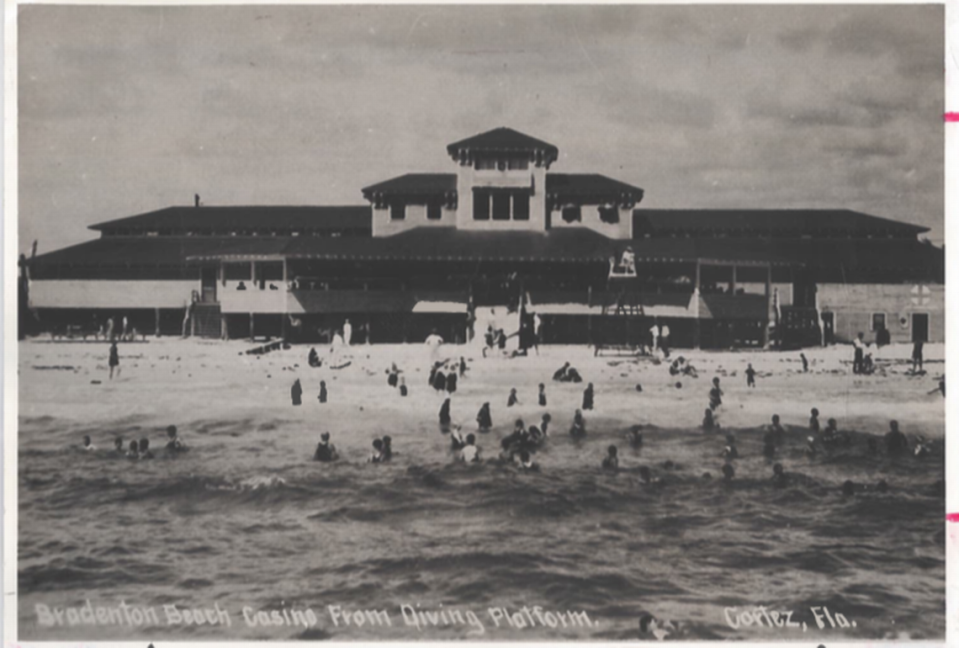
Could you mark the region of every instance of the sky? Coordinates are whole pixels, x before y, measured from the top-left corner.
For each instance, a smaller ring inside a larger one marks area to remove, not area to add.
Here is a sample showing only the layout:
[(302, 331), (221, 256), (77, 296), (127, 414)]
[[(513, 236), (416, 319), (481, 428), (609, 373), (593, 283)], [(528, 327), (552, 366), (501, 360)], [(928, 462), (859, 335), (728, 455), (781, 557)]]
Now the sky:
[(408, 172), (456, 172), (445, 148), (448, 143), (504, 125), (559, 146), (560, 156), (552, 172), (600, 173), (646, 189), (641, 208), (846, 208), (930, 227), (928, 238), (942, 245), (944, 209), (944, 9), (942, 5), (807, 6), (280, 6), (126, 7), (29, 5), (19, 7), (19, 233), (22, 252), (36, 239), (41, 253), (97, 237), (87, 225), (176, 205), (190, 205), (196, 192), (207, 205), (270, 204), (284, 205), (365, 204), (360, 188)]

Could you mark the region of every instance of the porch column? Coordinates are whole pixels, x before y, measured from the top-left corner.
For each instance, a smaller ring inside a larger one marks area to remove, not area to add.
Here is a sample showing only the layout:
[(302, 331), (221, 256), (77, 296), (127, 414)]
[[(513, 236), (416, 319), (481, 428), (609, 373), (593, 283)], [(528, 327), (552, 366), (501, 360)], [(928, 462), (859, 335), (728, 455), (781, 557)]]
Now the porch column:
[[(762, 342), (764, 350), (768, 350), (770, 345), (769, 333), (770, 313), (772, 309), (771, 296), (771, 266), (767, 266), (767, 270), (765, 284), (766, 310), (766, 316), (762, 333)], [(777, 334), (779, 333), (777, 329)]]
[(229, 340), (227, 317), (225, 314), (221, 314), (220, 321), (220, 338), (223, 340)]
[(256, 263), (252, 261), (250, 263), (251, 273), (250, 290), (254, 289), (256, 286), (256, 279), (257, 281), (256, 272)]
[(701, 334), (700, 311), (701, 287), (701, 262), (697, 259), (695, 266), (695, 275), (693, 299), (692, 305), (694, 322), (693, 331), (693, 348), (698, 351), (701, 347)]
[(155, 336), (160, 338), (160, 309), (158, 306), (155, 310)]
[(254, 313), (250, 312), (249, 315), (250, 340), (252, 341), (255, 339), (254, 322)]

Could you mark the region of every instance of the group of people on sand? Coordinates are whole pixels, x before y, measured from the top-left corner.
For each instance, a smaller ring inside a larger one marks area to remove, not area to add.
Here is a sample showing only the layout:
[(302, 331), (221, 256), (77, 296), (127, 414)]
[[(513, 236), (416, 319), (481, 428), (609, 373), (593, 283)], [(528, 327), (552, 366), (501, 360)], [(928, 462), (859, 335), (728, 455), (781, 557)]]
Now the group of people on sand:
[[(291, 397), (292, 405), (297, 406), (301, 405), (302, 403), (303, 388), (300, 379), (296, 379), (291, 388)], [(319, 391), (317, 397), (318, 402), (322, 404), (326, 403), (328, 399), (328, 392), (325, 380), (321, 380), (319, 386)]]
[(575, 368), (571, 367), (569, 362), (565, 362), (564, 365), (553, 374), (553, 380), (559, 382), (566, 382), (579, 383), (583, 380), (579, 373)]
[(450, 394), (454, 393), (457, 388), (458, 378), (465, 375), (467, 368), (465, 358), (461, 357), (457, 360), (455, 359), (437, 360), (432, 364), (428, 383), (436, 392), (446, 392)]
[[(135, 460), (148, 460), (156, 457), (150, 447), (149, 439), (145, 436), (139, 440), (133, 439), (127, 445), (121, 435), (114, 438), (114, 452), (115, 456)], [(186, 445), (179, 436), (175, 425), (171, 425), (166, 428), (167, 436), (167, 441), (165, 448), (167, 455), (175, 455), (188, 449)], [(89, 435), (84, 435), (82, 449), (87, 452), (93, 452), (98, 450)]]

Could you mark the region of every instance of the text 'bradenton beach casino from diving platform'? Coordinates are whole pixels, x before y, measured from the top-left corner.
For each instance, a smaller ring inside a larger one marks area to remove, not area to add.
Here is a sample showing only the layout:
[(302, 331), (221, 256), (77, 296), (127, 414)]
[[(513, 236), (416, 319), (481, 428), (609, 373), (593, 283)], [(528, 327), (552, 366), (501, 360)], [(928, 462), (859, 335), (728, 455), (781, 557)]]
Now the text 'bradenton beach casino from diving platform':
[(944, 251), (918, 238), (927, 228), (847, 210), (726, 210), (642, 209), (642, 188), (597, 174), (553, 173), (558, 148), (505, 127), (449, 144), (452, 173), (410, 173), (365, 187), (362, 206), (203, 206), (173, 207), (91, 226), (100, 238), (28, 259), (21, 258), (21, 332), (93, 332), (104, 320), (125, 318), (142, 335), (190, 335), (221, 338), (283, 337), (292, 342), (323, 342), (349, 318), (354, 343), (420, 342), (435, 328), (447, 342), (480, 341), (491, 324), (509, 333), (519, 330), (521, 318), (538, 316), (542, 344), (594, 344), (601, 348), (642, 344), (653, 322), (670, 326), (672, 346), (706, 348), (779, 345), (792, 348), (849, 341), (862, 331), (868, 341), (944, 341)]

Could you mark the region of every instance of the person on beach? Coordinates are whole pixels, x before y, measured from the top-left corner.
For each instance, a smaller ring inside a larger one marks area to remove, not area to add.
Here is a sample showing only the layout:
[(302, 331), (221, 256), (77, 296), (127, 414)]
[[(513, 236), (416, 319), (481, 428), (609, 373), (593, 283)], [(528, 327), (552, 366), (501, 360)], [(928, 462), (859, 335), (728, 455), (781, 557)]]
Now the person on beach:
[(442, 392), (446, 390), (446, 375), (443, 370), (440, 364), (436, 369), (433, 379), (433, 388), (438, 392)]
[(311, 347), (308, 356), (308, 363), (310, 367), (316, 368), (321, 366), (321, 361), (315, 348), (316, 347)]
[(912, 354), (912, 372), (915, 374), (923, 371), (923, 348), (924, 344), (922, 340), (918, 340), (914, 342)]
[(787, 478), (781, 463), (776, 463), (773, 467), (773, 474), (772, 481), (775, 488), (784, 488), (787, 484)]
[(440, 425), (448, 427), (451, 423), (450, 408), (451, 398), (446, 398), (443, 403), (440, 409), (439, 414), (439, 421)]
[(405, 383), (405, 378), (400, 376), (399, 381), (399, 391), (401, 397), (406, 397), (408, 394), (408, 389)]
[(713, 431), (719, 427), (714, 418), (713, 410), (708, 408), (704, 412), (704, 416), (703, 420), (702, 425), (704, 432), (709, 432)]
[(349, 319), (345, 319), (343, 327), (343, 338), (344, 346), (348, 347), (351, 345), (352, 337), (352, 326)]
[(393, 455), (392, 442), (391, 436), (385, 434), (382, 438), (381, 458), (381, 462), (387, 462), (391, 461)]
[(712, 381), (712, 387), (709, 393), (709, 408), (715, 412), (722, 403), (722, 397), (723, 393), (720, 387), (720, 381), (719, 377), (714, 377)]
[(462, 462), (469, 464), (479, 462), (479, 448), (475, 445), (476, 439), (474, 434), (471, 433), (466, 436), (465, 444), (461, 450), (458, 459)]
[(727, 463), (723, 465), (722, 471), (723, 475), (723, 480), (728, 483), (732, 481), (735, 476), (735, 469), (731, 464)]
[(387, 381), (389, 386), (394, 388), (398, 386), (399, 378), (398, 371), (396, 368), (395, 363), (391, 369), (387, 371), (388, 377)]
[(811, 408), (811, 415), (809, 421), (809, 430), (814, 433), (818, 434), (820, 431), (819, 414), (819, 410), (816, 408)]
[(113, 379), (115, 372), (118, 379), (120, 374), (119, 359), (117, 343), (112, 340), (109, 352), (109, 379)]
[(121, 457), (125, 455), (124, 442), (122, 436), (117, 436), (114, 441), (115, 453), (116, 454)]
[(512, 388), (509, 395), (507, 407), (511, 407), (519, 403), (517, 396), (517, 390), (514, 388)]
[(488, 432), (492, 427), (492, 423), (490, 409), (490, 402), (485, 402), (481, 407), (477, 415), (476, 420), (478, 424), (478, 427), (481, 432)]
[(519, 453), (519, 465), (524, 471), (537, 472), (539, 471), (539, 465), (532, 461), (531, 455), (528, 451), (524, 450)]
[(614, 445), (610, 445), (607, 450), (609, 452), (602, 462), (602, 470), (617, 471), (619, 467), (618, 456), (618, 448)]
[(564, 365), (553, 374), (553, 381), (566, 382), (567, 380), (568, 372), (571, 364), (567, 361)]
[(575, 438), (581, 438), (586, 436), (587, 432), (586, 433), (585, 422), (581, 410), (577, 409), (574, 415), (574, 420), (570, 430), (570, 435)]
[(649, 330), (650, 338), (650, 354), (654, 355), (658, 347), (658, 340), (660, 333), (659, 328), (654, 319), (654, 322)]
[(384, 462), (383, 453), (383, 440), (378, 438), (372, 441), (373, 451), (369, 457), (367, 462), (376, 464)]
[(438, 334), (437, 329), (434, 328), (426, 339), (425, 344), (430, 351), (430, 357), (431, 363), (435, 363), (438, 357), (440, 347), (443, 345), (444, 341), (442, 337)]
[(126, 458), (135, 460), (139, 459), (139, 447), (137, 442), (135, 439), (130, 441), (126, 455), (125, 454)]
[(457, 383), (458, 375), (454, 367), (447, 375), (446, 382), (446, 389), (447, 393), (452, 394), (457, 391)]
[(294, 383), (291, 388), (291, 398), (293, 406), (297, 406), (301, 405), (302, 387), (299, 379), (296, 379)]
[(551, 421), (551, 415), (547, 412), (542, 415), (541, 420), (541, 431), (544, 438), (548, 437), (548, 427)]
[(106, 323), (105, 338), (106, 339), (112, 342), (114, 341), (114, 332), (115, 324), (112, 316), (107, 319)]
[(776, 445), (781, 445), (785, 437), (785, 431), (780, 422), (780, 418), (778, 414), (774, 414), (772, 417), (771, 424), (769, 430)]
[(88, 435), (83, 436), (83, 449), (88, 452), (95, 451), (97, 448), (92, 443), (91, 437)]
[(582, 378), (576, 369), (571, 367), (567, 372), (566, 382), (576, 383), (580, 383), (584, 380)]
[(318, 396), (318, 400), (320, 404), (326, 403), (328, 399), (328, 393), (326, 385), (325, 380), (320, 380), (320, 386)]
[(589, 383), (583, 394), (582, 409), (585, 410), (592, 410), (594, 403), (594, 388), (592, 383)]
[(863, 364), (865, 344), (864, 343), (864, 335), (861, 331), (854, 340), (853, 343), (854, 349), (853, 372), (855, 374), (860, 374), (863, 370)]
[(547, 406), (547, 400), (545, 392), (545, 385), (542, 383), (539, 384), (538, 402), (539, 406), (543, 407)]
[(745, 372), (747, 380), (747, 387), (754, 388), (755, 386), (755, 378), (756, 372), (750, 362)]
[(185, 451), (187, 448), (178, 435), (178, 431), (176, 425), (169, 425), (166, 430), (168, 438), (168, 440), (165, 447), (168, 453), (173, 453)]
[(545, 437), (544, 433), (537, 426), (533, 425), (529, 427), (528, 432), (529, 441), (534, 445), (538, 445), (544, 441)]
[(800, 353), (800, 358), (802, 362), (803, 371), (804, 373), (808, 372), (809, 366), (808, 360), (807, 359), (804, 353)]
[(735, 438), (733, 434), (726, 434), (726, 445), (721, 455), (728, 462), (739, 458), (739, 456)]
[(321, 440), (317, 445), (312, 461), (329, 462), (334, 461), (338, 459), (338, 454), (334, 445), (330, 441), (330, 432), (324, 432), (321, 436)]
[(660, 331), (660, 347), (663, 353), (664, 358), (668, 359), (670, 354), (669, 340), (670, 334), (670, 330), (667, 324), (663, 324)]
[(898, 421), (892, 420), (889, 424), (890, 430), (885, 436), (886, 449), (888, 454), (893, 456), (901, 454), (908, 450), (908, 441), (905, 435), (899, 429)]
[(462, 378), (465, 374), (467, 370), (467, 365), (465, 359), (465, 357), (461, 356), (458, 367), (459, 372), (459, 376)]
[(138, 452), (139, 452), (138, 459), (145, 460), (155, 458), (152, 452), (149, 448), (149, 438), (142, 438), (139, 443)]

